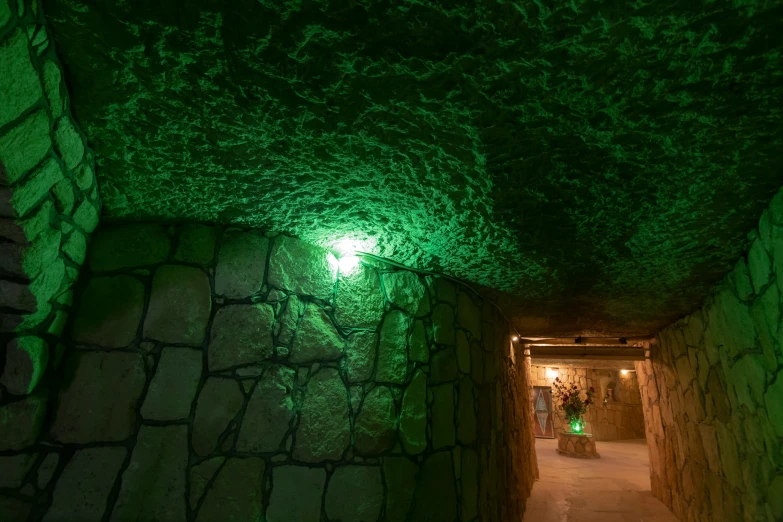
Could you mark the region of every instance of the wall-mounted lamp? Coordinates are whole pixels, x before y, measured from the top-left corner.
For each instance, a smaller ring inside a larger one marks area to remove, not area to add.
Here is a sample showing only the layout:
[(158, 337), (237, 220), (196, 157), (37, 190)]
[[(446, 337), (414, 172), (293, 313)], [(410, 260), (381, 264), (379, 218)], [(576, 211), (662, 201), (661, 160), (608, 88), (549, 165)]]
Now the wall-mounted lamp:
[(513, 341), (515, 342), (519, 340), (519, 337), (517, 336), (513, 336), (512, 338), (512, 342)]
[(546, 377), (552, 379), (552, 378), (556, 378), (558, 376), (558, 372), (557, 369), (551, 368), (546, 368)]
[(623, 375), (627, 375), (632, 371), (630, 370), (623, 369), (622, 371), (621, 369), (621, 374)]

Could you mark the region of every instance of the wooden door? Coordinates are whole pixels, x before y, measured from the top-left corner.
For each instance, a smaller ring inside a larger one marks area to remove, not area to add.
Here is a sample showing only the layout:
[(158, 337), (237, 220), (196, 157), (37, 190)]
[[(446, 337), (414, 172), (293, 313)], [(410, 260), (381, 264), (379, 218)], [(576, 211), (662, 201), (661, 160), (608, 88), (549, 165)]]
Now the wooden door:
[(552, 404), (552, 391), (551, 387), (545, 386), (534, 386), (533, 394), (534, 414), (534, 433), (537, 438), (554, 438), (554, 434)]

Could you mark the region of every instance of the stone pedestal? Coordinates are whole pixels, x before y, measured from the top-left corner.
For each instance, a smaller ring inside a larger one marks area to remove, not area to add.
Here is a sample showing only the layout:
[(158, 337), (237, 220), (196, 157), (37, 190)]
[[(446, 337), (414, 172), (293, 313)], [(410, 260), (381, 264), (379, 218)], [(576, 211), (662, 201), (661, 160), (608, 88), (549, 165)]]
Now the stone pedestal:
[(568, 457), (594, 459), (601, 457), (597, 452), (592, 434), (559, 432), (558, 437), (558, 445), (557, 452)]

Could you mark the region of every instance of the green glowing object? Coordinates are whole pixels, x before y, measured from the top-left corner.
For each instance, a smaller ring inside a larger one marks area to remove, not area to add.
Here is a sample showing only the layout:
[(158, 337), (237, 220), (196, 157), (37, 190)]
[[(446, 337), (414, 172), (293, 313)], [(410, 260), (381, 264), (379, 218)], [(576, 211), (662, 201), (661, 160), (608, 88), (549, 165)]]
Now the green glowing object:
[(573, 433), (581, 433), (583, 429), (583, 424), (581, 420), (582, 419), (572, 419), (570, 422), (570, 426), (572, 434)]
[[(337, 241), (331, 245), (331, 249), (335, 254), (336, 263), (340, 276), (349, 276), (357, 272), (361, 259), (356, 253), (359, 252), (365, 252), (372, 253), (375, 247), (376, 242), (371, 239), (360, 240), (356, 239), (345, 238)], [(330, 257), (330, 264), (333, 262)]]

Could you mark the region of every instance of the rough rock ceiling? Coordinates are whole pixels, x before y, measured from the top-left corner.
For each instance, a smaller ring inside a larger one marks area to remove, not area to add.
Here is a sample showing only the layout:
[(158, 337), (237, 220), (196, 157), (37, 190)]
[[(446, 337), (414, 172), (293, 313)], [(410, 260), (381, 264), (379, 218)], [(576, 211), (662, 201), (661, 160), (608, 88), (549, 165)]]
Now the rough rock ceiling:
[(98, 156), (98, 175), (107, 215), (127, 219), (199, 220), (248, 225), (286, 232), (328, 247), (340, 239), (363, 240), (360, 247), (411, 266), (434, 268), (491, 289), (525, 333), (553, 334), (569, 332), (648, 333), (693, 310), (747, 247), (746, 235), (781, 182), (783, 79), (782, 1), (703, 2), (661, 1), (423, 1), (193, 0), (188, 2), (51, 0), (45, 6), (68, 71), (74, 111)]

